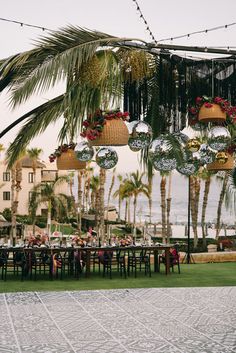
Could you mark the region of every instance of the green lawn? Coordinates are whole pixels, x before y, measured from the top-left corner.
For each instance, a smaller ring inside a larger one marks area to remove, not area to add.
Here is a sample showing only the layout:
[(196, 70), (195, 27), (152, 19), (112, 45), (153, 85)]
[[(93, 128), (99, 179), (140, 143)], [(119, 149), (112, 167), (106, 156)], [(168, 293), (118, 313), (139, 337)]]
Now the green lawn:
[(181, 265), (181, 274), (179, 275), (176, 270), (169, 276), (165, 276), (163, 267), (161, 273), (152, 273), (152, 277), (150, 278), (138, 273), (137, 279), (132, 276), (126, 279), (120, 277), (114, 274), (113, 279), (105, 278), (97, 273), (91, 273), (90, 278), (71, 279), (63, 279), (65, 280), (56, 279), (52, 281), (47, 279), (39, 280), (36, 281), (27, 279), (22, 282), (20, 279), (10, 278), (5, 282), (1, 280), (0, 283), (0, 292), (33, 291), (49, 291), (72, 290), (87, 290), (129, 288), (162, 287), (189, 287), (232, 286), (236, 285), (236, 263), (213, 263), (209, 264), (193, 264), (189, 265), (185, 264)]

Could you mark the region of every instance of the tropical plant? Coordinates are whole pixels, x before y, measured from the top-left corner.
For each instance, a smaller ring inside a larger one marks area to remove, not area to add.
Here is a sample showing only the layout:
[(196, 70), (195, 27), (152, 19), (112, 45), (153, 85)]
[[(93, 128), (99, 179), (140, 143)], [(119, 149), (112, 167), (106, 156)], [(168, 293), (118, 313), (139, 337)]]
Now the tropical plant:
[(137, 200), (139, 195), (142, 194), (144, 194), (148, 199), (149, 195), (149, 189), (148, 184), (143, 183), (143, 180), (142, 180), (145, 174), (144, 172), (140, 173), (139, 174), (139, 170), (137, 170), (137, 171), (130, 174), (130, 178), (128, 182), (130, 185), (131, 190), (131, 194), (133, 197), (133, 225), (135, 228), (136, 220)]
[(99, 230), (100, 240), (103, 242), (105, 238), (105, 229), (104, 216), (105, 210), (104, 206), (105, 190), (106, 172), (106, 170), (102, 168), (100, 168), (99, 179), (99, 190), (100, 196), (99, 215)]
[(229, 172), (225, 171), (227, 172), (223, 172), (217, 176), (217, 179), (221, 181), (222, 186), (218, 203), (217, 211), (216, 228), (216, 240), (218, 240), (221, 228), (221, 220), (222, 208), (226, 193), (227, 187), (229, 180), (230, 175)]
[(206, 237), (207, 236), (205, 220), (206, 216), (206, 212), (208, 201), (209, 194), (212, 177), (212, 173), (205, 168), (204, 168), (199, 175), (200, 175), (200, 177), (204, 182), (204, 189), (202, 205), (201, 221), (202, 235), (203, 243), (203, 247), (205, 250), (207, 246)]
[(69, 196), (65, 194), (61, 193), (57, 193), (57, 187), (66, 182), (68, 182), (68, 176), (61, 176), (57, 178), (52, 182), (44, 183), (40, 183), (36, 185), (33, 189), (32, 196), (29, 202), (29, 214), (31, 215), (32, 209), (34, 213), (34, 208), (41, 204), (47, 204), (47, 230), (49, 237), (51, 234), (51, 222), (52, 218), (57, 219), (62, 219), (67, 216), (72, 211), (74, 206), (73, 203), (73, 199)]

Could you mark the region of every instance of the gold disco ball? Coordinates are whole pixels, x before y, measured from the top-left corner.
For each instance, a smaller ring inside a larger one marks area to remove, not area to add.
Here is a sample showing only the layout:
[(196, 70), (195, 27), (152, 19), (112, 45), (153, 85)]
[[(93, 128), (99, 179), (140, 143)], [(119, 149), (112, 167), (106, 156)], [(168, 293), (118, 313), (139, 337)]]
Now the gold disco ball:
[(228, 156), (226, 152), (221, 151), (220, 153), (219, 151), (216, 155), (216, 159), (219, 164), (225, 164), (227, 162), (229, 157)]
[(187, 142), (186, 147), (190, 152), (196, 152), (200, 149), (201, 143), (200, 144), (199, 140), (195, 139), (191, 139)]

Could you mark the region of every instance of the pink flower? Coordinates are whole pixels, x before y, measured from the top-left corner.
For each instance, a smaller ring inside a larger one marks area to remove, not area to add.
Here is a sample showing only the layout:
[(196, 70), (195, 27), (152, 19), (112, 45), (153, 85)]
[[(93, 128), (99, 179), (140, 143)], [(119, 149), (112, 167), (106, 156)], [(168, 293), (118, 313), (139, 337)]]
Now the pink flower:
[(87, 121), (89, 120), (86, 120), (81, 124), (85, 127), (87, 127), (91, 124)]
[(196, 104), (201, 104), (202, 100), (202, 98), (201, 97), (197, 97), (196, 100)]
[(204, 105), (206, 108), (210, 108), (214, 105), (208, 102), (205, 102)]
[(218, 104), (222, 102), (224, 100), (220, 97), (215, 97), (214, 99), (214, 103)]

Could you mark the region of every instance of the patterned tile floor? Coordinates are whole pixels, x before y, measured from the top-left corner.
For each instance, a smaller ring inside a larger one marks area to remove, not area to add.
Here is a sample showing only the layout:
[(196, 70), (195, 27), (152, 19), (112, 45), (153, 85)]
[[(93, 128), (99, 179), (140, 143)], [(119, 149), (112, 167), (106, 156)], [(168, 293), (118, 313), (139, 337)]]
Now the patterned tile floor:
[(25, 353), (67, 353), (71, 352), (92, 353), (154, 352), (158, 353), (231, 353), (236, 352), (236, 287), (218, 287), (216, 288), (164, 288), (113, 290), (62, 292), (37, 292), (0, 294), (0, 353), (20, 352)]

